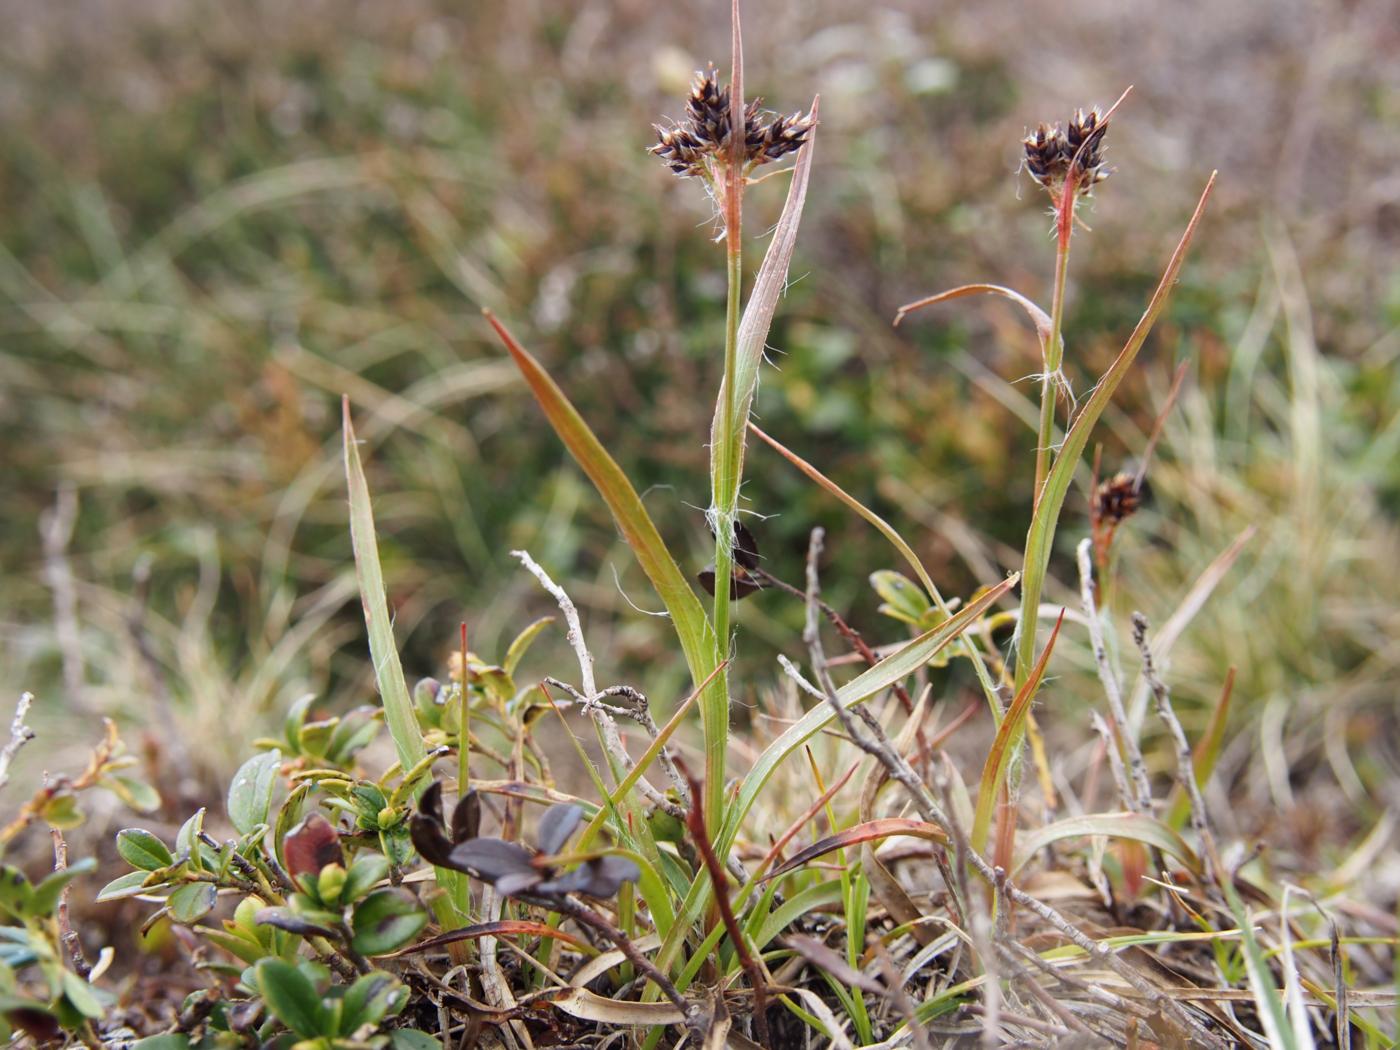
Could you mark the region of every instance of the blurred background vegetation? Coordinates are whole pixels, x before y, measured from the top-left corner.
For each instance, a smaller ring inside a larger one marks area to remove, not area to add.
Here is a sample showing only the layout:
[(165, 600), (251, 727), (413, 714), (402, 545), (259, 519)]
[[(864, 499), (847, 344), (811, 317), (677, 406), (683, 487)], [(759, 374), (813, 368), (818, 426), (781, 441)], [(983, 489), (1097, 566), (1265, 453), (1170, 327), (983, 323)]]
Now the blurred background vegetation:
[[(544, 360), (636, 482), (664, 533), (697, 569), (705, 562), (706, 432), (721, 364), (724, 280), (707, 204), (645, 154), (654, 121), (678, 113), (691, 70), (728, 53), (724, 4), (575, 0), (234, 3), (116, 0), (34, 5), (14, 0), (0, 45), (0, 430), (8, 506), (0, 521), (0, 664), (8, 691), (35, 690), (40, 738), (18, 765), (36, 771), (91, 743), (94, 713), (115, 713), (155, 758), (175, 757), (212, 785), (296, 696), (310, 690), (336, 708), (373, 696), (347, 531), (337, 397), (350, 394), (366, 455), (408, 673), (440, 671), (463, 619), (487, 658), (550, 604), (507, 553), (525, 546), (582, 602), (605, 679), (634, 681), (666, 699), (684, 688), (683, 666), (646, 610), (656, 604), (588, 485), (547, 427), (479, 316), (489, 306)], [(1141, 450), (1178, 361), (1190, 362), (1186, 388), (1153, 465), (1154, 504), (1120, 536), (1118, 605), (1166, 622), (1208, 564), (1251, 524), (1259, 530), (1171, 654), (1173, 682), (1189, 729), (1199, 732), (1231, 664), (1239, 668), (1232, 740), (1221, 774), (1264, 812), (1281, 807), (1305, 850), (1346, 801), (1362, 829), (1400, 783), (1393, 690), (1400, 624), (1396, 507), (1400, 505), (1400, 62), (1400, 9), (1392, 2), (989, 2), (754, 0), (746, 5), (748, 89), (786, 112), (823, 97), (812, 191), (757, 410), (764, 427), (897, 523), (949, 593), (966, 594), (1017, 565), (1030, 505), (1034, 336), (1003, 302), (961, 302), (890, 328), (899, 304), (948, 286), (987, 279), (1047, 302), (1053, 254), (1044, 197), (1017, 168), (1024, 130), (1134, 89), (1107, 139), (1115, 176), (1101, 188), (1073, 252), (1068, 330), (1069, 378), (1086, 390), (1132, 328), (1210, 170), (1221, 182), (1170, 310), (1101, 431), (1106, 472)], [(764, 448), (753, 448), (746, 496), (770, 571), (796, 581), (809, 528), (828, 527), (827, 597), (876, 642), (897, 640), (865, 578), (895, 561), (882, 542)], [(744, 692), (765, 689), (802, 610), (767, 593), (742, 605)], [(1041, 720), (1089, 749), (1082, 706), (1099, 695), (1071, 639)], [(1067, 506), (1052, 602), (1072, 602), (1070, 550), (1087, 528), (1084, 491)], [(750, 193), (750, 232), (776, 217), (781, 183)]]

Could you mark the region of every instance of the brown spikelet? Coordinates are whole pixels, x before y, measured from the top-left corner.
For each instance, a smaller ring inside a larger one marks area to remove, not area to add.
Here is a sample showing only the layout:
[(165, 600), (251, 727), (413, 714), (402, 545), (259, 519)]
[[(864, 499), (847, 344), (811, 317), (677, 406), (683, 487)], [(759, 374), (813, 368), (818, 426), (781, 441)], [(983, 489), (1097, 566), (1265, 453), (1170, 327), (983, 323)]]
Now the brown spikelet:
[(1114, 527), (1133, 515), (1150, 499), (1151, 491), (1145, 478), (1140, 479), (1136, 472), (1122, 471), (1099, 484), (1094, 493), (1092, 511), (1095, 519), (1107, 526)]
[(1113, 171), (1103, 163), (1103, 141), (1108, 129), (1106, 118), (1096, 107), (1088, 111), (1078, 109), (1064, 129), (1058, 123), (1038, 125), (1037, 129), (1022, 140), (1025, 168), (1034, 180), (1056, 197), (1073, 170), (1075, 177), (1076, 193), (1087, 196), (1097, 184), (1108, 178)]
[[(732, 123), (729, 86), (722, 81), (712, 65), (695, 74), (685, 105), (685, 119), (671, 127), (656, 125), (658, 140), (648, 151), (660, 158), (679, 177), (711, 176), (711, 165), (724, 163), (728, 155)], [(746, 167), (752, 168), (777, 160), (797, 150), (803, 145), (813, 126), (812, 116), (799, 113), (783, 116), (761, 109), (761, 99), (755, 98), (744, 107), (743, 154)]]

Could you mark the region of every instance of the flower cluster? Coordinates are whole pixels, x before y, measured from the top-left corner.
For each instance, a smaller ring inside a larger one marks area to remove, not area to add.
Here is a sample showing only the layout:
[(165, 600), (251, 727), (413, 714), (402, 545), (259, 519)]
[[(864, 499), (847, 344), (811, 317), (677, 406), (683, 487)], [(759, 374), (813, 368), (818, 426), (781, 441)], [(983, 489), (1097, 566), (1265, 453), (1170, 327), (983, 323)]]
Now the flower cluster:
[(1063, 130), (1058, 123), (1048, 125), (1043, 123), (1023, 140), (1025, 168), (1038, 184), (1057, 195), (1073, 170), (1077, 192), (1082, 195), (1088, 195), (1095, 185), (1109, 177), (1113, 170), (1103, 164), (1103, 141), (1109, 125), (1098, 109), (1086, 111), (1079, 109)]
[[(674, 173), (681, 177), (705, 177), (711, 174), (710, 166), (712, 159), (722, 163), (728, 158), (732, 145), (732, 113), (729, 87), (719, 81), (715, 67), (696, 73), (686, 105), (686, 115), (683, 121), (669, 128), (657, 125), (658, 142), (648, 150), (663, 160)], [(814, 124), (810, 114), (780, 115), (761, 109), (761, 99), (755, 99), (744, 107), (743, 152), (745, 164), (750, 168), (777, 160), (801, 148)]]

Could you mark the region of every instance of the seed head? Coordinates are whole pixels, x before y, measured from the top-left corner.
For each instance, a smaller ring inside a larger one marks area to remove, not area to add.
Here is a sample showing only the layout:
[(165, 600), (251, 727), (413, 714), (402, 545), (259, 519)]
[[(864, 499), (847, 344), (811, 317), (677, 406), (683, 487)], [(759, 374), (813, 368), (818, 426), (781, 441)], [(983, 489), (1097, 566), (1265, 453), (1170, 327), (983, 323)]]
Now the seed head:
[[(655, 125), (659, 141), (648, 149), (680, 177), (710, 176), (712, 165), (728, 163), (731, 139), (731, 103), (729, 86), (721, 82), (713, 65), (696, 72), (685, 106), (685, 119), (670, 127)], [(774, 161), (801, 148), (813, 126), (811, 116), (798, 113), (783, 116), (761, 109), (761, 99), (753, 99), (744, 108), (744, 162), (750, 168)]]
[(1101, 112), (1095, 108), (1088, 111), (1078, 109), (1065, 129), (1058, 124), (1040, 124), (1035, 131), (1023, 139), (1025, 168), (1037, 183), (1056, 197), (1071, 173), (1075, 172), (1077, 194), (1087, 196), (1096, 184), (1109, 177), (1111, 170), (1102, 162), (1103, 143), (1108, 127)]
[(1094, 521), (1111, 530), (1136, 513), (1151, 496), (1151, 491), (1146, 480), (1133, 471), (1122, 471), (1100, 483), (1094, 493), (1091, 514)]

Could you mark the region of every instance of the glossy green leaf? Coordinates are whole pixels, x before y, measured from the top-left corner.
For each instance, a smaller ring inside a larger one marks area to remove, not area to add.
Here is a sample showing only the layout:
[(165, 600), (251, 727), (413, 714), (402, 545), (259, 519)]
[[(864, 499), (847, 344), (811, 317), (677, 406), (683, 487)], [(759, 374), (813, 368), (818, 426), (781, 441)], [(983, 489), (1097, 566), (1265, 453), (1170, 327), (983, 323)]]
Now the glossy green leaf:
[(103, 1017), (105, 1011), (100, 992), (74, 972), (65, 970), (62, 976), (63, 995), (71, 1006), (83, 1016), (90, 1019), (97, 1019)]
[(398, 1013), (407, 1002), (408, 990), (404, 985), (390, 974), (380, 971), (374, 971), (359, 978), (343, 993), (340, 1032), (347, 1035), (366, 1024), (377, 1025), (386, 1017)]
[(24, 873), (13, 865), (0, 866), (0, 909), (14, 918), (21, 920), (26, 917), (33, 894), (33, 888)]
[(203, 867), (199, 838), (203, 825), (206, 809), (202, 807), (182, 824), (175, 841), (175, 854), (177, 858), (187, 858), (191, 860), (195, 869), (199, 871)]
[(341, 892), (341, 899), (347, 902), (354, 902), (362, 897), (379, 882), (388, 877), (390, 870), (390, 863), (383, 855), (372, 852), (362, 852), (357, 855), (347, 871), (346, 880)]
[(442, 1050), (442, 1045), (439, 1039), (427, 1033), (417, 1029), (402, 1029), (394, 1029), (390, 1034), (393, 1050)]
[(352, 920), (353, 937), (352, 946), (366, 956), (382, 955), (396, 950), (406, 944), (423, 929), (428, 920), (427, 914), (410, 891), (400, 888), (387, 887), (373, 892), (354, 908)]
[(230, 786), (227, 799), (227, 809), (229, 820), (240, 833), (247, 834), (268, 820), (276, 779), (282, 760), (281, 751), (273, 750), (260, 753), (244, 763), (235, 774)]
[(146, 870), (137, 870), (126, 874), (108, 883), (100, 890), (95, 899), (97, 903), (126, 898), (140, 893), (144, 883), (149, 874)]
[(920, 588), (901, 573), (891, 570), (881, 570), (870, 574), (871, 585), (883, 602), (877, 610), (885, 615), (922, 629), (927, 629), (924, 619), (934, 611), (930, 601)]
[(174, 861), (173, 855), (168, 847), (155, 835), (144, 829), (124, 829), (118, 833), (116, 840), (117, 850), (121, 857), (134, 867), (150, 872), (170, 866)]
[(115, 794), (125, 805), (139, 813), (152, 813), (161, 807), (161, 798), (157, 790), (149, 784), (131, 777), (116, 775), (102, 779), (101, 784)]
[(167, 904), (172, 920), (182, 925), (192, 925), (211, 911), (217, 901), (217, 888), (213, 883), (203, 882), (186, 883), (174, 891), (168, 899)]
[(131, 1050), (189, 1050), (190, 1044), (189, 1037), (182, 1034), (164, 1034), (147, 1037), (137, 1041), (131, 1045)]
[(306, 1040), (323, 1034), (321, 1027), (323, 1017), (321, 1001), (312, 982), (299, 970), (282, 959), (261, 959), (253, 969), (258, 989), (272, 1014), (295, 1034)]

